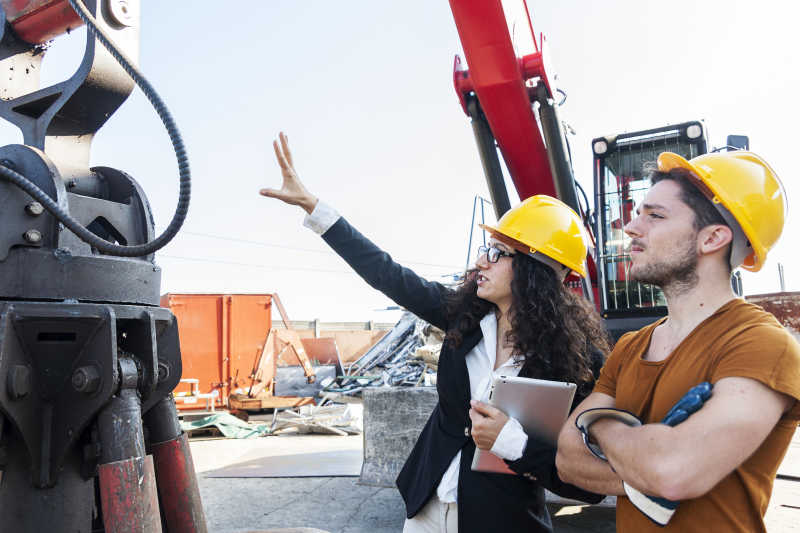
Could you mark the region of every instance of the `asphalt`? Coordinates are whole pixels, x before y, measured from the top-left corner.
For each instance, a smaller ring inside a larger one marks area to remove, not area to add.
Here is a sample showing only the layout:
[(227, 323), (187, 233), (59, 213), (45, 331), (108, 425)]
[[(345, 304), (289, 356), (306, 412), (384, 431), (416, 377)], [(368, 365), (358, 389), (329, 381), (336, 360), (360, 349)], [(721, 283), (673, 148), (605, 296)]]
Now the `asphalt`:
[[(339, 437), (335, 436), (310, 435), (306, 436), (277, 436), (246, 440), (214, 439), (192, 440), (191, 445), (209, 530), (216, 533), (238, 533), (258, 531), (304, 531), (296, 528), (311, 528), (331, 533), (395, 533), (402, 530), (404, 516), (402, 498), (395, 489), (360, 485), (357, 477), (214, 478), (207, 475), (215, 470), (264, 458), (295, 455), (299, 453), (315, 454), (325, 451), (362, 450), (362, 436)], [(612, 509), (602, 508), (554, 506), (551, 510), (557, 531), (561, 533), (580, 533), (587, 532), (610, 533), (615, 530)]]
[[(292, 533), (395, 533), (401, 531), (404, 518), (402, 500), (395, 489), (359, 485), (357, 477), (216, 478), (207, 476), (211, 472), (224, 467), (255, 462), (261, 458), (362, 449), (362, 436), (345, 437), (316, 435), (276, 436), (245, 440), (214, 439), (190, 441), (209, 530), (216, 533), (237, 533), (261, 531)], [(800, 478), (793, 475), (800, 470), (800, 432), (797, 433), (781, 471), (792, 475), (777, 480), (766, 518), (769, 533), (800, 531)], [(551, 510), (556, 533), (613, 533), (615, 529), (613, 509), (588, 506), (552, 506)]]

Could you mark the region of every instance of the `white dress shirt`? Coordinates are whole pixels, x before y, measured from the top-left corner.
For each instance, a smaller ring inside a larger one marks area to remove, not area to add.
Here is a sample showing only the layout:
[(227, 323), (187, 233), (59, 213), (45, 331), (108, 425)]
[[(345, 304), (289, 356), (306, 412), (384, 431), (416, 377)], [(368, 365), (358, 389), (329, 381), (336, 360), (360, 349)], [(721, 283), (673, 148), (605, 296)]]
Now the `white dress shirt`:
[[(511, 358), (496, 369), (497, 323), (495, 314), (490, 312), (479, 322), (483, 337), (479, 342), (465, 357), (470, 383), (471, 399), (487, 403), (493, 378), (501, 376), (518, 376), (521, 365)], [(516, 419), (510, 417), (499, 434), (491, 450), (495, 455), (508, 460), (515, 460), (520, 458), (527, 443), (527, 436), (522, 427)], [(333, 208), (319, 200), (313, 212), (305, 217), (303, 225), (322, 235), (341, 217)], [(456, 502), (461, 451), (459, 451), (444, 474), (437, 488), (437, 498), (446, 503)]]

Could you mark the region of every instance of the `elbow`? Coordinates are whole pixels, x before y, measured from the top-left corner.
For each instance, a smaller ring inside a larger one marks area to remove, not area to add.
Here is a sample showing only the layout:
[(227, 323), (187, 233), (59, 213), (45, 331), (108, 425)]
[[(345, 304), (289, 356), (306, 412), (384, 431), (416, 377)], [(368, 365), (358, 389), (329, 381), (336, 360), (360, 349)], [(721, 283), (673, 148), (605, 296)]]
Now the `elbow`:
[(569, 440), (563, 431), (559, 439), (555, 461), (556, 471), (559, 478), (565, 483), (572, 484), (574, 485), (578, 481), (573, 471), (572, 467), (575, 463), (575, 457), (572, 456), (570, 452), (570, 445)]
[(655, 465), (651, 468), (650, 491), (653, 496), (658, 496), (674, 501), (681, 501), (700, 497), (709, 491), (714, 486), (706, 484), (706, 479), (690, 465), (672, 464), (663, 461), (661, 464)]
[(559, 448), (556, 455), (555, 465), (556, 467), (556, 472), (559, 478), (565, 483), (574, 484), (569, 471), (569, 461), (562, 452), (563, 451)]

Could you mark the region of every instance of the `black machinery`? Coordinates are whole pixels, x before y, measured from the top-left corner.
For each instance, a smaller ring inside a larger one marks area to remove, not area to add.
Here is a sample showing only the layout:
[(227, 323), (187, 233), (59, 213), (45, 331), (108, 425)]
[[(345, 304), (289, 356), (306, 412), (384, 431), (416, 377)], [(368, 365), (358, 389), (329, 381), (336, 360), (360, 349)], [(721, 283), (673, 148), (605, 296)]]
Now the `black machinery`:
[[(139, 47), (139, 0), (2, 0), (2, 40), (0, 44), (0, 116), (21, 128), (25, 144), (0, 147), (0, 471), (0, 530), (20, 532), (165, 531), (169, 533), (207, 531), (188, 444), (180, 429), (171, 393), (181, 377), (181, 359), (176, 320), (169, 310), (159, 307), (160, 273), (153, 254), (175, 236), (187, 213), (190, 187), (189, 165), (180, 136), (165, 106), (133, 64)], [(155, 238), (153, 218), (143, 190), (131, 176), (111, 167), (89, 167), (90, 146), (94, 135), (130, 94), (135, 83), (141, 87), (164, 122), (177, 153), (180, 175), (180, 197), (176, 214), (164, 234)], [(39, 71), (46, 47), (41, 42), (85, 22), (89, 29), (83, 61), (71, 79), (39, 89)]]

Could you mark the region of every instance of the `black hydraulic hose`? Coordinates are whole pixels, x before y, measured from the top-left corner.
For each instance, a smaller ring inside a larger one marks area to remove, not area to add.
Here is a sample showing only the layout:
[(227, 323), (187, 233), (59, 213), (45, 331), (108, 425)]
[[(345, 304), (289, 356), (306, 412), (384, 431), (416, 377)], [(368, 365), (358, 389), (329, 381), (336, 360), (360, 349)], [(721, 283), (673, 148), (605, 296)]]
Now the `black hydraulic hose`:
[(73, 233), (99, 251), (108, 255), (127, 257), (140, 257), (148, 255), (162, 248), (171, 241), (180, 229), (187, 215), (191, 192), (191, 173), (185, 147), (175, 122), (166, 106), (150, 83), (133, 64), (111, 41), (82, 3), (77, 0), (68, 0), (71, 6), (87, 26), (88, 31), (96, 37), (117, 61), (150, 101), (165, 127), (172, 143), (178, 163), (180, 182), (178, 205), (170, 223), (163, 233), (150, 242), (140, 245), (127, 246), (115, 244), (98, 237), (61, 208), (51, 197), (32, 182), (20, 174), (0, 164), (0, 175), (23, 190), (39, 202)]

